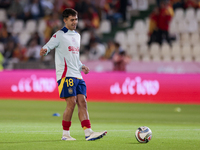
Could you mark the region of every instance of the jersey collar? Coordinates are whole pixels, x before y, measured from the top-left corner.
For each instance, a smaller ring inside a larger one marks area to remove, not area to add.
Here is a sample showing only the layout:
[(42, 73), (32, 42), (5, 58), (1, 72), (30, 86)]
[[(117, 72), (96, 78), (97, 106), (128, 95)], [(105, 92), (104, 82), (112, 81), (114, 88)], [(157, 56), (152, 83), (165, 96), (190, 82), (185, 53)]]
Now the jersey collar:
[(68, 32), (68, 29), (65, 27), (64, 26), (61, 30), (65, 33)]
[(78, 33), (74, 30), (72, 31), (68, 29), (64, 26), (61, 30), (65, 33), (69, 32), (67, 31)]

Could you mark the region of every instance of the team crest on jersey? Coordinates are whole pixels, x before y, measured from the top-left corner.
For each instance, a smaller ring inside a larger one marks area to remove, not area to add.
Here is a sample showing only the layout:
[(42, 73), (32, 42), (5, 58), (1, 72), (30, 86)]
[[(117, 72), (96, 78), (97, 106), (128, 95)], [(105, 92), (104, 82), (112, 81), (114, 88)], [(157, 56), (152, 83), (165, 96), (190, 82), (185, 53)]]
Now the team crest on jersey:
[(72, 88), (68, 88), (68, 93), (71, 94), (73, 93), (73, 89)]
[(56, 34), (52, 37), (56, 38)]

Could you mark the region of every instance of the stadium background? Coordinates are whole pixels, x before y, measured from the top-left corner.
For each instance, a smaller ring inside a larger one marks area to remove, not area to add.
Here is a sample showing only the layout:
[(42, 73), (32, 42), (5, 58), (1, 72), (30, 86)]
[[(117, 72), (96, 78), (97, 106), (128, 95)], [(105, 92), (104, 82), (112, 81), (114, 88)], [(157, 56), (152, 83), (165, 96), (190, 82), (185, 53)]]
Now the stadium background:
[[(77, 30), (82, 36), (80, 55), (81, 61), (89, 67), (92, 73), (85, 79), (88, 84), (88, 100), (104, 100), (118, 101), (139, 102), (168, 102), (199, 103), (199, 90), (200, 54), (199, 46), (200, 16), (200, 10), (198, 1), (164, 1), (166, 9), (172, 11), (168, 30), (171, 40), (171, 46), (164, 38), (162, 44), (155, 42), (148, 44), (152, 30), (152, 17), (154, 10), (158, 5), (159, 1), (151, 0), (128, 0), (130, 1), (111, 0), (89, 1), (91, 0), (77, 1), (65, 0), (57, 2), (52, 0), (10, 1), (0, 1), (0, 30), (1, 74), (1, 98), (30, 98), (30, 93), (37, 95), (40, 93), (48, 94), (52, 92), (56, 101), (57, 90), (54, 86), (51, 92), (45, 90), (48, 81), (56, 76), (52, 73), (55, 67), (54, 62), (54, 54), (53, 50), (48, 56), (40, 58), (39, 54), (40, 48), (47, 42), (54, 32), (60, 29), (63, 25), (61, 14), (64, 9), (68, 7), (75, 8), (79, 13), (79, 21)], [(115, 43), (119, 44), (119, 51), (125, 51), (126, 62), (123, 68), (114, 68), (115, 61), (113, 54), (117, 49)], [(37, 98), (43, 98), (46, 96), (31, 96), (32, 99)], [(6, 83), (10, 74), (10, 84)], [(99, 78), (101, 78), (103, 84), (98, 83)], [(51, 76), (46, 74), (52, 69)], [(111, 82), (110, 76), (115, 76)], [(34, 91), (35, 83), (38, 89)], [(16, 73), (15, 79), (11, 76)], [(104, 98), (100, 95), (106, 95)], [(102, 87), (95, 91), (98, 87)]]
[[(200, 52), (199, 47), (200, 15), (199, 0), (165, 0), (171, 15), (171, 20), (169, 26), (170, 37), (172, 42), (170, 47), (165, 39), (161, 45), (155, 42), (148, 45), (154, 21), (153, 13), (160, 0), (44, 0), (0, 0), (0, 100), (0, 150), (14, 149), (19, 150), (27, 150), (44, 149), (53, 150), (57, 149), (96, 150), (108, 149), (113, 150), (123, 149), (176, 150), (189, 149), (198, 150), (200, 146), (199, 142), (200, 108)], [(107, 130), (108, 134), (103, 139), (93, 142), (86, 142), (78, 117), (78, 111), (76, 106), (72, 121), (70, 130), (71, 135), (78, 140), (74, 142), (66, 142), (60, 140), (62, 133), (62, 114), (65, 107), (65, 102), (58, 98), (58, 92), (55, 74), (54, 50), (48, 56), (40, 58), (39, 53), (40, 48), (50, 38), (52, 34), (63, 26), (61, 12), (67, 7), (75, 8), (79, 13), (79, 21), (77, 30), (82, 36), (80, 55), (80, 60), (90, 68), (90, 73), (83, 76), (87, 85), (87, 94), (88, 108), (93, 130), (98, 131)], [(134, 136), (136, 128), (146, 125), (153, 131), (153, 139), (147, 144), (139, 144)], [(126, 58), (122, 68), (114, 65), (115, 60), (112, 55), (113, 51), (119, 52)]]

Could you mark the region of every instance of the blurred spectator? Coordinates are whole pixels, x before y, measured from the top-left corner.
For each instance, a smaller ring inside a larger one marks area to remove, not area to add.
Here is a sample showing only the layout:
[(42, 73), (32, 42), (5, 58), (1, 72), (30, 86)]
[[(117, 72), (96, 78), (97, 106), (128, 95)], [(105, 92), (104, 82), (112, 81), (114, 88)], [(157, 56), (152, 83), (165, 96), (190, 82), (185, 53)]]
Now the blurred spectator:
[(12, 0), (0, 0), (0, 8), (4, 8), (7, 9), (11, 4)]
[(105, 9), (107, 13), (107, 20), (108, 18), (111, 22), (113, 26), (119, 25), (118, 24), (120, 20), (121, 18), (122, 20), (122, 14), (120, 12), (120, 1), (118, 0), (107, 0), (105, 5)]
[(91, 2), (90, 4), (88, 0), (87, 1), (83, 0), (78, 0), (75, 5), (75, 10), (79, 12), (79, 14), (78, 14), (80, 19), (83, 19), (84, 15), (86, 14), (88, 10), (91, 5)]
[(74, 10), (75, 4), (75, 0), (62, 0), (62, 4), (60, 8), (60, 12), (62, 12), (67, 8), (73, 8)]
[(172, 5), (174, 10), (178, 8), (183, 8), (183, 0), (170, 0), (171, 5)]
[(95, 4), (93, 4), (95, 8), (100, 20), (102, 20), (102, 15), (104, 18), (104, 8), (105, 0), (99, 0), (97, 1), (91, 1)]
[(5, 45), (4, 51), (3, 55), (5, 60), (3, 66), (4, 64), (5, 69), (8, 65), (10, 60), (11, 61), (12, 61), (14, 49), (15, 49), (16, 43), (13, 41), (15, 40), (9, 39)]
[(184, 8), (186, 9), (192, 7), (193, 8), (197, 8), (198, 6), (197, 0), (184, 0)]
[(198, 8), (200, 8), (200, 0), (198, 0), (197, 5)]
[(171, 6), (168, 2), (161, 2), (160, 5), (158, 20), (158, 42), (161, 46), (163, 42), (163, 39), (167, 39), (166, 40), (170, 46), (172, 46), (171, 41), (169, 34), (169, 25), (171, 20), (173, 16), (173, 10)]
[(33, 61), (31, 60), (35, 61), (39, 60), (41, 57), (40, 56), (40, 52), (41, 46), (37, 44), (37, 40), (36, 39), (32, 39), (32, 42), (31, 40), (27, 48), (27, 51), (25, 55), (26, 56), (26, 60), (28, 60)]
[(17, 19), (22, 19), (23, 8), (20, 2), (20, 0), (16, 0), (12, 1), (12, 2), (7, 11), (8, 16), (10, 20), (11, 21)]
[(90, 36), (89, 34), (89, 42), (85, 45), (84, 45), (82, 49), (81, 47), (80, 55), (83, 54), (88, 54), (93, 45), (93, 43), (98, 42), (96, 43), (101, 43), (100, 37), (99, 36), (96, 31), (96, 30), (91, 29), (88, 31), (86, 32), (89, 32)]
[(101, 42), (100, 38), (96, 32), (96, 30), (92, 30), (92, 29), (88, 32), (90, 32), (90, 38), (89, 43), (92, 43), (94, 41), (101, 43)]
[(100, 19), (97, 13), (94, 9), (93, 6), (89, 6), (87, 13), (84, 14), (83, 17), (85, 25), (85, 27), (81, 32), (86, 30), (97, 29), (99, 27), (100, 23)]
[(115, 43), (112, 41), (108, 41), (106, 51), (104, 57), (106, 59), (112, 59), (112, 56), (115, 50)]
[(89, 19), (93, 28), (97, 29), (99, 27), (100, 23), (100, 19), (97, 12), (95, 11), (93, 7), (89, 7), (88, 14), (89, 12)]
[(32, 41), (34, 38), (36, 40), (38, 45), (42, 45), (42, 41), (41, 43), (42, 40), (38, 33), (39, 32), (34, 32), (31, 36), (29, 41), (28, 42), (28, 46), (31, 40)]
[(46, 17), (46, 26), (47, 24), (45, 31), (44, 30), (44, 35), (45, 41), (48, 41), (52, 35), (54, 33), (58, 30), (61, 29), (62, 25), (62, 22), (60, 18), (59, 19), (59, 15), (58, 12), (55, 12), (51, 14)]
[(22, 46), (18, 43), (17, 45), (16, 43), (16, 47), (14, 49), (13, 53), (13, 57), (15, 60), (15, 62), (24, 61), (26, 60), (25, 54), (27, 50), (26, 48)]
[(89, 60), (98, 60), (102, 58), (105, 54), (105, 46), (102, 44), (96, 41), (92, 41), (88, 56), (89, 56)]
[(114, 65), (113, 70), (114, 71), (126, 71), (126, 65), (130, 62), (130, 58), (127, 56), (125, 51), (120, 48), (120, 44), (119, 43), (115, 43), (115, 49), (114, 53), (112, 57), (113, 64)]
[(43, 6), (41, 2), (41, 0), (30, 0), (28, 4), (25, 6), (24, 11), (24, 19), (25, 21), (29, 19), (38, 19), (44, 16), (44, 11)]
[(31, 39), (36, 39), (38, 45), (42, 45), (43, 43), (42, 44), (42, 39), (38, 32), (37, 31), (33, 33), (31, 37)]
[(168, 11), (168, 12), (171, 16), (172, 18), (174, 15), (174, 11), (172, 6), (170, 2), (171, 1), (167, 1), (165, 4), (166, 8)]
[[(41, 3), (43, 7), (44, 13), (44, 15), (47, 15), (53, 12), (54, 10), (54, 5), (53, 4), (54, 0), (42, 0)], [(58, 3), (57, 0), (56, 2)]]
[(48, 23), (49, 27), (50, 26), (52, 30), (51, 33), (52, 31), (51, 35), (53, 35), (53, 33), (54, 33), (59, 30), (60, 30), (62, 26), (62, 22), (60, 18), (59, 19), (59, 14), (56, 12), (55, 11), (52, 15), (52, 17)]
[(127, 12), (127, 7), (129, 3), (128, 4), (128, 0), (120, 0), (120, 7), (119, 12), (121, 13), (123, 21), (123, 24), (121, 24), (125, 27), (129, 26), (129, 23), (127, 21), (127, 14), (126, 16)]
[(159, 9), (158, 7), (155, 7), (153, 11), (150, 15), (149, 20), (149, 28), (148, 32), (149, 38), (148, 45), (150, 46), (152, 42), (158, 42), (158, 27), (157, 22), (158, 24)]
[(0, 42), (5, 43), (9, 35), (7, 28), (7, 27), (6, 23), (0, 23)]

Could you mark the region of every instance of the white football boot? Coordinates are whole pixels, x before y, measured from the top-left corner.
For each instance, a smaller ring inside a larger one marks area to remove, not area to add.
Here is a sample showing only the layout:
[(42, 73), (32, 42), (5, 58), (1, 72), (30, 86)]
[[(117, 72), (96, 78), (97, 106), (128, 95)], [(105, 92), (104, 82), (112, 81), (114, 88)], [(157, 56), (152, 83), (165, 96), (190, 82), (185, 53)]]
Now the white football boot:
[(67, 136), (63, 135), (61, 139), (61, 140), (70, 141), (75, 141), (76, 139), (70, 136)]
[(104, 137), (102, 136), (105, 136), (107, 133), (107, 131), (103, 131), (101, 132), (92, 132), (89, 136), (85, 136), (85, 138), (87, 141), (91, 141), (99, 139)]
[(63, 134), (61, 140), (69, 141), (73, 141), (76, 140), (76, 139), (70, 136), (70, 131), (64, 130), (63, 129)]

